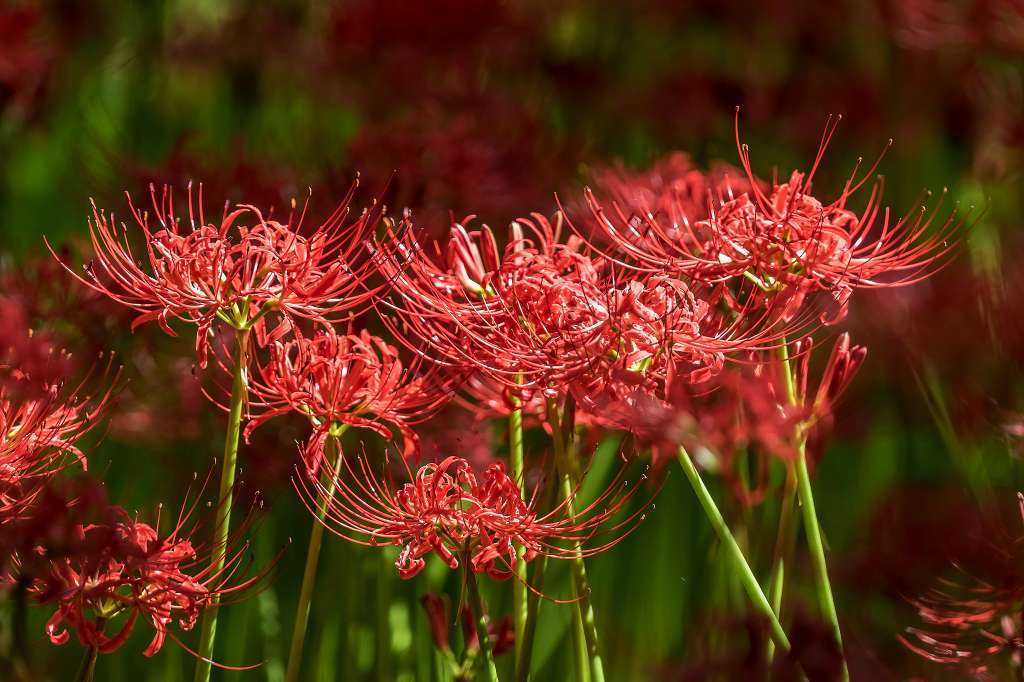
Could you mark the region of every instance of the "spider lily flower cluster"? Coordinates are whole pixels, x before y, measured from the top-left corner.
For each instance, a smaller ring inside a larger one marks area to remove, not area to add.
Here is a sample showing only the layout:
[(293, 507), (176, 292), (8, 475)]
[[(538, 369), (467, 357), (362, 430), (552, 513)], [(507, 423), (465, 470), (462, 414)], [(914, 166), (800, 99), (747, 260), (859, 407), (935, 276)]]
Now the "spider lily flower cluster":
[[(467, 460), (450, 456), (439, 463), (426, 464), (416, 471), (413, 480), (397, 489), (376, 475), (363, 457), (356, 468), (346, 462), (348, 474), (356, 474), (352, 483), (342, 479), (331, 482), (336, 488), (324, 520), (335, 533), (355, 542), (376, 546), (389, 544), (402, 548), (395, 564), (401, 578), (410, 579), (425, 569), (425, 557), (433, 552), (452, 569), (459, 568), (460, 556), (468, 560), (470, 569), (501, 581), (513, 576), (517, 561), (530, 561), (542, 555), (562, 559), (605, 551), (621, 541), (630, 527), (642, 519), (645, 509), (620, 520), (616, 518), (639, 488), (618, 480), (588, 505), (571, 511), (576, 492), (549, 511), (539, 511), (537, 491), (525, 500), (516, 481), (510, 479), (504, 462), (493, 463), (478, 477)], [(311, 488), (308, 482), (299, 486), (310, 500), (320, 499), (326, 488), (321, 484)], [(579, 546), (611, 533), (605, 541), (579, 550)], [(517, 557), (516, 546), (526, 548), (521, 558)]]
[(211, 570), (208, 554), (204, 557), (191, 540), (194, 529), (186, 527), (188, 514), (184, 512), (170, 532), (159, 532), (159, 518), (154, 526), (131, 518), (124, 510), (115, 507), (108, 510), (103, 522), (75, 526), (73, 533), (74, 551), (52, 558), (48, 571), (35, 579), (29, 591), (40, 603), (53, 605), (56, 609), (46, 624), (46, 631), (53, 644), (65, 644), (70, 638), (69, 628), (74, 631), (80, 643), (101, 653), (109, 653), (123, 644), (140, 618), (150, 625), (155, 634), (143, 653), (153, 657), (162, 647), (169, 633), (168, 626), (174, 624), (186, 631), (193, 629), (202, 610), (209, 608), (214, 594), (223, 596), (244, 591), (261, 580), (265, 574), (247, 575), (245, 568), (246, 545), (211, 550), (230, 554), (219, 571)]
[[(747, 148), (737, 140), (741, 170), (720, 166), (704, 174), (678, 154), (637, 175), (616, 168), (600, 171), (597, 186), (552, 216), (531, 213), (511, 223), (503, 246), (494, 230), (470, 216), (452, 224), (445, 242), (424, 244), (409, 211), (392, 220), (378, 203), (350, 218), (351, 191), (324, 224), (306, 231), (302, 214), (282, 221), (251, 205), (226, 206), (218, 223), (207, 223), (201, 190), (188, 190), (188, 223), (175, 215), (171, 189), (150, 191), (152, 214), (129, 204), (142, 246), (112, 217), (94, 207), (90, 230), (95, 256), (78, 281), (138, 313), (132, 327), (153, 320), (170, 334), (172, 318), (195, 326), (197, 363), (205, 368), (216, 329), (227, 330), (235, 344), (230, 361), (218, 353), (214, 367), (232, 375), (219, 503), (209, 551), (198, 551), (181, 520), (168, 535), (122, 514), (75, 531), (92, 553), (51, 563), (52, 641), (65, 642), (69, 626), (96, 652), (116, 648), (139, 619), (148, 620), (156, 634), (146, 654), (159, 650), (172, 620), (188, 631), (204, 611), (196, 680), (208, 680), (220, 598), (252, 585), (234, 580), (240, 558), (226, 549), (242, 534), (229, 526), (239, 440), (274, 418), (295, 413), (312, 427), (295, 464), (294, 486), (313, 519), (287, 674), (297, 680), (324, 529), (358, 545), (397, 547), (395, 566), (402, 579), (418, 577), (432, 556), (463, 573), (481, 663), (492, 681), (498, 678), (487, 615), (476, 580), (478, 575), (512, 583), (516, 677), (528, 675), (536, 610), (527, 604), (526, 584), (538, 594), (547, 559), (570, 563), (578, 661), (599, 681), (604, 669), (584, 559), (617, 546), (644, 518), (651, 507), (634, 499), (648, 475), (628, 484), (629, 457), (603, 486), (582, 486), (591, 464), (585, 438), (621, 429), (654, 455), (675, 453), (779, 648), (790, 648), (781, 620), (781, 585), (770, 604), (686, 450), (707, 450), (729, 487), (746, 506), (768, 498), (773, 466), (786, 470), (785, 515), (799, 492), (822, 610), (841, 644), (808, 474), (807, 440), (824, 432), (867, 351), (840, 334), (817, 382), (811, 381), (813, 336), (822, 326), (840, 323), (855, 289), (913, 284), (947, 262), (962, 234), (955, 214), (943, 221), (923, 213), (894, 220), (881, 205), (881, 185), (873, 185), (859, 213), (850, 207), (868, 179), (855, 171), (832, 202), (816, 199), (811, 185), (835, 128), (830, 121), (812, 167), (782, 183), (755, 178)], [(508, 420), (508, 457), (477, 468), (457, 451), (420, 463), (418, 427), (448, 404), (482, 419)], [(80, 422), (74, 410), (59, 424), (30, 411), (8, 415), (6, 446), (19, 453), (41, 447), (56, 454), (27, 462), (18, 479), (46, 479), (69, 452)], [(401, 453), (397, 483), (391, 459), (350, 454), (349, 429), (374, 433)], [(550, 455), (524, 457), (523, 432), (540, 426), (550, 435)], [(763, 455), (753, 486), (742, 474), (748, 455)], [(127, 619), (108, 635), (108, 620), (123, 613)], [(22, 465), (21, 455), (9, 456), (11, 472)], [(780, 519), (780, 549), (788, 531)]]
[(200, 365), (206, 364), (209, 334), (216, 319), (236, 328), (249, 328), (270, 310), (279, 310), (287, 316), (321, 321), (355, 312), (373, 298), (378, 291), (365, 283), (370, 271), (366, 260), (360, 258), (359, 244), (373, 231), (382, 211), (369, 208), (351, 220), (349, 206), (355, 185), (331, 216), (308, 235), (302, 232), (304, 212), (283, 223), (264, 215), (260, 209), (250, 205), (226, 206), (218, 224), (207, 222), (201, 186), (194, 194), (191, 183), (187, 190), (188, 225), (175, 212), (172, 188), (150, 188), (150, 203), (158, 228), (152, 225), (149, 212), (134, 205), (129, 194), (129, 210), (145, 241), (142, 250), (148, 264), (148, 271), (139, 261), (127, 227), (94, 206), (90, 232), (95, 258), (86, 265), (84, 277), (69, 269), (80, 282), (140, 313), (131, 326), (155, 320), (168, 333), (174, 335), (168, 320), (175, 318), (196, 325), (197, 353)]

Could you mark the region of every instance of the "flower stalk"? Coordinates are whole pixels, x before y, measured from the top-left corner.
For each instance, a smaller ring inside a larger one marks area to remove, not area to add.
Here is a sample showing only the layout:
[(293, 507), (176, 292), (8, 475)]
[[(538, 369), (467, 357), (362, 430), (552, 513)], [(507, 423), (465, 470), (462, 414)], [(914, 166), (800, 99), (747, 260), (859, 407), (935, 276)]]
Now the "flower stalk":
[(316, 517), (312, 523), (302, 583), (297, 608), (285, 678), (287, 682), (296, 682), (299, 678), (304, 644), (309, 618), (312, 598), (317, 575), (317, 571), (324, 531), (323, 521), (330, 499), (333, 495), (337, 478), (340, 474), (342, 453), (340, 445), (340, 437), (347, 427), (343, 425), (331, 430), (331, 436), (325, 445), (325, 451), (333, 441), (335, 458), (333, 473), (329, 468), (325, 476), (330, 478), (326, 483), (326, 491), (323, 499), (316, 511)]
[[(806, 457), (806, 430), (801, 428), (797, 435), (797, 456), (795, 465), (796, 483), (796, 494), (800, 502), (805, 532), (812, 559), (812, 564), (816, 585), (816, 595), (822, 614), (831, 627), (837, 645), (842, 653), (842, 636), (829, 578), (823, 540), (817, 515)], [(796, 406), (798, 402), (796, 380), (787, 344), (783, 343), (780, 350), (788, 399), (792, 405)], [(849, 675), (845, 657), (843, 655), (841, 680), (849, 680)]]
[[(517, 559), (512, 587), (513, 593), (513, 618), (515, 638), (514, 649), (515, 664), (517, 671), (522, 662), (523, 644), (528, 613), (527, 597), (527, 568), (525, 558), (525, 547), (521, 545), (516, 547)], [(508, 432), (510, 452), (510, 470), (511, 476), (518, 486), (521, 492), (525, 494), (523, 435), (523, 417), (521, 400), (513, 395), (512, 400), (515, 407), (510, 413), (508, 419)]]
[[(570, 561), (575, 594), (575, 600), (578, 622), (571, 625), (574, 630), (579, 626), (582, 630), (590, 676), (593, 682), (604, 682), (603, 662), (599, 651), (599, 637), (584, 560), (577, 542), (574, 555)], [(566, 503), (566, 513), (571, 516), (575, 514), (573, 501), (576, 484), (572, 463), (569, 454), (569, 445), (573, 428), (570, 405), (568, 403), (560, 415), (557, 405), (549, 400), (548, 407), (549, 420), (552, 427), (556, 464), (560, 474), (562, 495)]]
[[(227, 552), (239, 439), (244, 405), (247, 393), (247, 380), (248, 348), (252, 329), (248, 324), (240, 324), (236, 329), (236, 342), (232, 389), (219, 490), (219, 496), (215, 524), (211, 573), (216, 575), (223, 571)], [(214, 645), (216, 634), (220, 595), (215, 593), (211, 598), (209, 609), (203, 614), (197, 664), (194, 678), (195, 682), (207, 682), (210, 678)]]
[(485, 669), (487, 682), (500, 682), (492, 652), (492, 647), (488, 630), (487, 616), (474, 571), (470, 567), (470, 557), (466, 555), (463, 562), (468, 597), (470, 605), (473, 610), (481, 660)]
[(686, 449), (680, 444), (678, 451), (678, 460), (715, 532), (738, 568), (740, 581), (757, 611), (768, 620), (772, 638), (778, 647), (785, 651), (789, 651), (790, 645), (787, 637), (776, 615), (735, 539), (702, 479)]
[(89, 646), (87, 650), (79, 671), (76, 677), (77, 682), (93, 682), (98, 658), (98, 648), (95, 646)]

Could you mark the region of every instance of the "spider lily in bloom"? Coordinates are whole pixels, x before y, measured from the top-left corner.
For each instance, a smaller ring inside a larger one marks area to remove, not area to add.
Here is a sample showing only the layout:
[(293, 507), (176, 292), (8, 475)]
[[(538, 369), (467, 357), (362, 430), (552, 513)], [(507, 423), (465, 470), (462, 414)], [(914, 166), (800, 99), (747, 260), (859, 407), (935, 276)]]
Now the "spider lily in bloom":
[[(583, 203), (569, 211), (571, 228), (583, 239), (607, 258), (621, 262), (625, 267), (656, 272), (672, 271), (672, 266), (689, 255), (694, 243), (687, 238), (696, 222), (705, 220), (726, 202), (749, 192), (751, 185), (743, 171), (720, 164), (705, 173), (697, 169), (686, 154), (677, 152), (657, 161), (646, 171), (630, 172), (621, 167), (602, 168), (596, 172), (593, 187), (585, 190)], [(614, 220), (605, 216), (601, 201), (610, 204)]]
[(591, 193), (586, 196), (595, 222), (622, 255), (623, 262), (645, 271), (686, 274), (694, 279), (715, 284), (747, 279), (763, 292), (788, 292), (790, 310), (796, 310), (806, 295), (824, 294), (836, 308), (822, 315), (822, 320), (831, 325), (844, 317), (850, 294), (859, 287), (894, 287), (920, 282), (945, 265), (962, 237), (962, 223), (953, 211), (943, 223), (936, 224), (939, 207), (930, 214), (923, 210), (896, 219), (881, 204), (882, 182), (874, 183), (860, 214), (848, 208), (848, 202), (868, 181), (881, 159), (859, 180), (856, 168), (837, 198), (826, 204), (812, 194), (812, 181), (839, 122), (830, 118), (810, 172), (794, 171), (786, 183), (773, 182), (766, 189), (753, 175), (748, 148), (739, 141), (737, 112), (737, 147), (750, 189), (712, 207), (706, 219), (667, 226), (653, 214), (627, 216), (619, 209), (614, 221)]
[[(923, 597), (911, 600), (923, 625), (910, 627), (898, 639), (912, 651), (934, 662), (958, 665), (981, 679), (1004, 679), (1019, 676), (1021, 663), (1020, 652), (1024, 645), (1024, 626), (1021, 619), (1021, 610), (1024, 603), (1024, 583), (1020, 569), (1021, 539), (1006, 538), (987, 555), (996, 561), (989, 575), (980, 578), (962, 571), (958, 579), (947, 579)], [(1018, 493), (1020, 512), (1024, 518), (1024, 495)]]
[(453, 225), (445, 256), (427, 257), (409, 231), (382, 245), (377, 261), (384, 275), (393, 282), (401, 301), (392, 304), (404, 322), (391, 328), (406, 345), (437, 363), (463, 370), (478, 370), (527, 401), (538, 391), (551, 398), (564, 393), (568, 385), (598, 362), (606, 347), (607, 312), (602, 265), (580, 251), (580, 240), (559, 243), (559, 224), (552, 225), (544, 216), (535, 215), (512, 224), (509, 242), (500, 256), (496, 240), (489, 227), (470, 232), (461, 224)]
[(657, 275), (621, 281), (604, 258), (593, 258), (578, 235), (560, 243), (561, 216), (553, 223), (536, 214), (530, 219), (515, 222), (501, 259), (492, 231), (485, 227), (471, 234), (460, 225), (454, 225), (445, 261), (425, 256), (409, 233), (382, 248), (378, 262), (402, 301), (393, 305), (405, 322), (392, 329), (406, 344), (442, 364), (483, 375), (480, 385), (487, 403), (498, 387), (528, 405), (539, 395), (545, 399), (559, 399), (571, 392), (586, 394), (633, 371), (635, 380), (654, 361), (654, 372), (664, 374), (666, 365), (696, 381), (721, 370), (726, 354), (771, 344), (799, 321), (780, 327), (771, 313), (760, 310), (725, 318), (712, 305), (721, 293), (709, 287), (692, 288), (679, 279)]
[(266, 216), (253, 205), (226, 206), (218, 224), (206, 222), (201, 186), (195, 196), (189, 183), (187, 226), (175, 213), (171, 187), (149, 189), (155, 227), (148, 211), (139, 209), (129, 197), (129, 208), (144, 241), (144, 254), (136, 253), (127, 227), (93, 206), (90, 234), (95, 258), (86, 266), (84, 277), (67, 268), (79, 281), (139, 313), (131, 327), (156, 320), (167, 333), (174, 335), (168, 321), (174, 317), (197, 326), (197, 354), (201, 367), (206, 364), (209, 333), (217, 319), (240, 331), (253, 328), (266, 313), (276, 309), (287, 316), (320, 320), (353, 313), (370, 302), (380, 290), (365, 282), (373, 270), (361, 254), (362, 242), (371, 234), (382, 212), (375, 206), (350, 221), (349, 210), (355, 184), (329, 219), (306, 235), (301, 231), (304, 213), (283, 223)]
[(63, 389), (60, 385), (32, 386), (23, 391), (16, 377), (24, 377), (13, 368), (1, 368), (8, 375), (0, 384), (0, 519), (5, 521), (16, 516), (32, 501), (42, 485), (72, 461), (86, 468), (85, 454), (76, 446), (77, 441), (92, 429), (109, 402), (112, 392), (110, 388), (91, 395), (87, 393), (87, 379), (71, 389)]
[[(620, 477), (591, 503), (584, 505), (577, 499), (578, 488), (566, 499), (548, 512), (537, 510), (537, 492), (525, 500), (516, 482), (507, 474), (503, 461), (492, 464), (478, 477), (465, 459), (450, 456), (441, 462), (425, 464), (416, 471), (412, 481), (395, 490), (388, 481), (377, 478), (364, 458), (360, 458), (358, 471), (345, 459), (345, 476), (336, 476), (334, 496), (330, 499), (324, 519), (327, 528), (341, 537), (366, 546), (393, 545), (402, 548), (395, 566), (403, 579), (415, 577), (426, 566), (425, 557), (433, 552), (452, 569), (459, 567), (460, 557), (466, 557), (468, 569), (501, 580), (512, 577), (517, 562), (516, 545), (524, 547), (523, 562), (543, 555), (560, 560), (596, 554), (617, 545), (645, 516), (646, 508), (617, 520), (636, 490)], [(300, 477), (296, 484), (304, 499), (319, 500), (327, 487), (311, 476)], [(577, 508), (569, 513), (575, 499)]]
[(403, 364), (395, 347), (364, 330), (357, 334), (338, 335), (330, 326), (318, 328), (313, 337), (306, 337), (296, 330), (291, 339), (275, 341), (271, 346), (269, 360), (259, 368), (252, 380), (250, 407), (260, 411), (246, 426), (246, 435), (270, 418), (293, 411), (306, 415), (316, 429), (306, 449), (306, 462), (314, 471), (319, 468), (324, 442), (328, 436), (347, 426), (369, 429), (388, 439), (393, 437), (390, 427), (394, 427), (402, 436), (404, 455), (409, 456), (418, 451), (418, 438), (410, 426), (428, 417), (443, 406), (453, 393), (452, 381), (436, 369), (420, 372), (421, 361), (414, 361), (409, 367)]
[[(194, 507), (183, 510), (170, 532), (161, 532), (159, 515), (154, 526), (132, 519), (120, 508), (112, 507), (101, 522), (76, 526), (73, 551), (50, 558), (48, 573), (37, 578), (31, 590), (40, 603), (53, 605), (57, 608), (44, 627), (52, 643), (60, 645), (68, 641), (72, 629), (82, 644), (101, 653), (109, 653), (124, 644), (138, 620), (148, 621), (155, 634), (143, 654), (151, 657), (161, 649), (168, 635), (178, 641), (168, 628), (173, 624), (186, 631), (192, 629), (201, 613), (210, 605), (215, 594), (222, 596), (241, 592), (262, 580), (267, 572), (249, 575), (244, 557), (248, 543), (232, 549), (234, 543), (204, 551), (194, 546), (190, 538), (195, 528), (186, 527)], [(222, 568), (215, 570), (207, 555), (212, 552), (226, 555)]]

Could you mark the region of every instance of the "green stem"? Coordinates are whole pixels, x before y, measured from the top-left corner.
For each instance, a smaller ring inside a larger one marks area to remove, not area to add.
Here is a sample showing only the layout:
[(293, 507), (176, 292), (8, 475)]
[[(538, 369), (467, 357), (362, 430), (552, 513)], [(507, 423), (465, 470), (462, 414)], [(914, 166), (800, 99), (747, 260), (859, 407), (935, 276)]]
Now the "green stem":
[[(223, 571), (226, 559), (238, 448), (243, 408), (247, 392), (247, 356), (251, 330), (246, 328), (236, 330), (236, 351), (234, 361), (232, 391), (224, 449), (218, 501), (215, 519), (213, 554), (210, 575), (218, 575)], [(210, 678), (212, 657), (217, 625), (220, 595), (216, 593), (211, 596), (210, 604), (203, 616), (197, 662), (194, 678), (195, 682), (207, 682)]]
[[(516, 682), (527, 682), (530, 677), (532, 655), (541, 598), (538, 593), (528, 594), (527, 611), (521, 654), (517, 662), (516, 671)], [(547, 557), (542, 555), (536, 559), (532, 579), (532, 584), (536, 593), (543, 590), (547, 564)], [(545, 484), (541, 509), (546, 511), (552, 509), (557, 492), (553, 478), (549, 478)]]
[[(787, 467), (786, 482), (773, 558), (773, 566), (769, 584), (769, 595), (773, 611), (781, 622), (786, 572), (786, 566), (790, 564), (796, 532), (798, 526), (795, 508), (796, 492), (796, 480), (793, 468)], [(774, 642), (769, 640), (767, 647), (767, 659), (770, 663), (774, 659), (775, 647)]]
[(323, 539), (324, 529), (323, 521), (326, 515), (328, 505), (334, 493), (337, 479), (340, 474), (343, 456), (338, 438), (344, 430), (340, 432), (332, 432), (332, 436), (328, 438), (325, 448), (325, 456), (329, 460), (330, 453), (326, 451), (333, 441), (336, 457), (333, 472), (325, 475), (329, 477), (326, 487), (326, 493), (318, 508), (312, 524), (303, 577), (297, 608), (285, 678), (287, 682), (296, 682), (299, 678), (305, 638), (309, 620), (311, 601), (316, 580), (318, 563)]
[(463, 562), (468, 595), (471, 607), (474, 611), (476, 630), (481, 654), (489, 682), (498, 682), (499, 678), (493, 657), (492, 650), (487, 624), (487, 618), (484, 606), (475, 575), (469, 564), (469, 557), (465, 556)]
[(98, 658), (98, 649), (94, 646), (90, 646), (87, 650), (79, 671), (76, 677), (77, 682), (93, 682)]
[[(513, 598), (513, 613), (515, 640), (514, 649), (516, 671), (523, 662), (523, 644), (525, 640), (526, 624), (528, 615), (527, 574), (525, 556), (525, 548), (518, 544), (516, 551), (515, 575), (512, 582)], [(523, 418), (521, 402), (514, 396), (512, 400), (516, 408), (509, 415), (508, 422), (511, 475), (518, 485), (521, 493), (525, 497), (524, 455), (523, 446)]]
[(769, 621), (772, 638), (782, 650), (789, 651), (790, 645), (787, 637), (778, 619), (733, 535), (732, 534), (685, 448), (680, 445), (678, 459), (688, 479), (720, 541), (732, 558), (739, 572), (739, 579), (757, 611)]
[[(828, 573), (824, 547), (815, 507), (806, 458), (806, 449), (801, 442), (799, 449), (796, 467), (798, 494), (802, 507), (804, 524), (816, 580), (817, 597), (824, 616), (831, 625), (836, 642), (842, 652), (842, 637)], [(842, 680), (849, 680), (849, 675), (844, 655), (842, 669)]]
[[(802, 429), (797, 435), (797, 459), (795, 468), (797, 484), (797, 495), (800, 501), (807, 540), (811, 554), (816, 586), (817, 599), (823, 615), (831, 626), (837, 644), (842, 655), (842, 637), (828, 573), (824, 547), (808, 470), (806, 452), (806, 434)], [(791, 405), (797, 406), (799, 399), (796, 389), (796, 381), (790, 360), (787, 343), (783, 342), (780, 351), (786, 384), (787, 395)], [(841, 680), (849, 680), (849, 675), (845, 655), (843, 658)]]
[[(579, 542), (574, 544), (574, 555), (571, 561), (571, 569), (575, 592), (578, 621), (582, 628), (591, 678), (595, 682), (604, 682), (603, 662), (599, 651), (599, 637), (588, 578)], [(551, 423), (554, 437), (556, 462), (561, 474), (561, 489), (563, 498), (566, 502), (566, 511), (570, 518), (574, 516), (573, 496), (576, 488), (573, 473), (573, 463), (569, 460), (570, 441), (574, 433), (574, 425), (569, 417), (563, 425), (556, 405), (549, 400), (549, 419)], [(560, 427), (555, 435), (556, 425)], [(567, 405), (566, 413), (570, 412)]]

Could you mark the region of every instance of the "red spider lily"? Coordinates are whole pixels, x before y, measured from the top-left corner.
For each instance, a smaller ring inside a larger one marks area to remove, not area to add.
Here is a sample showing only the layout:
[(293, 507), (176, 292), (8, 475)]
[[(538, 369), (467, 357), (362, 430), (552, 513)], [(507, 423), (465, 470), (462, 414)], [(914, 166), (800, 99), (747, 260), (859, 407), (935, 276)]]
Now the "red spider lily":
[[(332, 532), (353, 542), (370, 546), (391, 545), (402, 547), (395, 565), (402, 579), (414, 578), (425, 566), (425, 557), (433, 551), (452, 569), (459, 567), (459, 555), (468, 557), (467, 568), (500, 580), (512, 577), (517, 560), (515, 546), (525, 547), (524, 560), (529, 561), (540, 555), (561, 559), (593, 555), (617, 545), (645, 516), (645, 509), (628, 515), (624, 520), (613, 521), (637, 490), (618, 477), (600, 496), (585, 506), (574, 500), (579, 490), (548, 512), (537, 511), (537, 492), (525, 500), (516, 482), (508, 476), (503, 462), (492, 463), (479, 478), (465, 459), (450, 456), (441, 462), (424, 464), (414, 475), (413, 481), (394, 491), (389, 482), (375, 477), (365, 458), (359, 458), (358, 473), (348, 459), (344, 459), (344, 475), (335, 476), (336, 491), (328, 497), (329, 488), (312, 476), (299, 477), (296, 486), (304, 500), (330, 498), (323, 524)], [(592, 540), (607, 535), (596, 544), (587, 546)], [(575, 501), (579, 511), (569, 513)], [(312, 511), (314, 502), (306, 502)]]
[[(189, 538), (197, 532), (198, 526), (186, 527), (195, 507), (183, 507), (172, 530), (161, 534), (159, 513), (154, 526), (132, 519), (121, 508), (111, 507), (104, 522), (76, 526), (74, 552), (50, 558), (48, 574), (36, 580), (31, 590), (41, 603), (56, 605), (56, 610), (46, 625), (46, 631), (53, 644), (65, 644), (70, 637), (69, 628), (73, 629), (82, 645), (96, 648), (99, 653), (109, 653), (124, 644), (139, 618), (149, 622), (155, 634), (144, 652), (144, 656), (153, 656), (161, 649), (168, 635), (178, 641), (168, 627), (174, 623), (183, 630), (190, 630), (215, 595), (236, 594), (253, 586), (265, 577), (266, 571), (251, 575), (244, 559), (249, 543), (237, 546), (238, 533), (224, 546), (205, 551), (195, 546)], [(227, 556), (223, 569), (215, 570), (209, 556), (213, 552), (224, 552)], [(123, 616), (125, 621), (111, 634), (107, 634), (107, 625)]]
[[(1012, 653), (1017, 657), (1024, 646), (1024, 631), (1021, 620), (1021, 608), (1024, 601), (1024, 589), (1019, 568), (1020, 539), (1009, 542), (1010, 552), (1006, 547), (994, 548), (990, 555), (1004, 565), (991, 580), (980, 579), (963, 572), (960, 580), (947, 580), (923, 597), (911, 601), (923, 623), (922, 627), (908, 627), (905, 634), (897, 638), (912, 651), (934, 662), (961, 665), (973, 674), (988, 674), (1000, 654)], [(1024, 517), (1024, 495), (1017, 494), (1022, 517)]]
[[(673, 225), (681, 225), (706, 219), (715, 208), (739, 195), (750, 192), (750, 181), (741, 171), (724, 164), (717, 164), (706, 173), (697, 169), (685, 153), (676, 152), (656, 161), (643, 172), (629, 172), (620, 166), (600, 169), (595, 174), (595, 186), (599, 195), (608, 198), (621, 208), (642, 215), (653, 215), (663, 217)], [(649, 234), (654, 239), (667, 235)], [(671, 249), (671, 241), (663, 245)]]
[(14, 391), (44, 392), (47, 386), (55, 383), (74, 372), (74, 363), (70, 354), (61, 350), (56, 339), (44, 332), (36, 332), (30, 327), (27, 312), (18, 300), (0, 295), (0, 366), (14, 368), (1, 379)]
[(722, 292), (705, 286), (695, 290), (680, 280), (658, 275), (621, 282), (603, 259), (592, 259), (578, 236), (559, 242), (560, 218), (553, 224), (541, 215), (512, 224), (511, 238), (500, 259), (496, 241), (488, 227), (472, 234), (455, 224), (444, 261), (426, 256), (409, 233), (394, 240), (380, 252), (378, 262), (403, 299), (395, 305), (405, 324), (391, 328), (407, 345), (438, 363), (481, 372), (484, 403), (492, 402), (498, 387), (529, 405), (537, 398), (558, 398), (572, 391), (584, 394), (621, 379), (643, 380), (641, 370), (654, 362), (653, 376), (685, 375), (696, 381), (720, 371), (727, 354), (771, 345), (801, 320), (779, 325), (774, 310), (740, 311), (724, 318), (712, 305)]
[(858, 181), (856, 168), (837, 199), (825, 205), (811, 194), (812, 181), (840, 119), (829, 119), (812, 168), (806, 173), (795, 171), (786, 183), (773, 182), (766, 191), (754, 177), (747, 147), (739, 141), (737, 112), (736, 139), (742, 165), (749, 183), (749, 191), (711, 208), (708, 219), (692, 223), (686, 220), (667, 227), (654, 214), (626, 216), (618, 207), (613, 221), (590, 192), (586, 196), (598, 228), (624, 255), (625, 263), (652, 272), (681, 273), (712, 284), (748, 280), (767, 292), (787, 290), (792, 297), (791, 310), (807, 295), (823, 292), (834, 301), (837, 310), (822, 319), (833, 324), (845, 315), (848, 300), (854, 288), (901, 286), (921, 281), (945, 264), (960, 240), (962, 223), (954, 212), (940, 225), (935, 225), (939, 207), (929, 215), (924, 211), (894, 220), (888, 208), (881, 207), (882, 183), (875, 183), (860, 215), (847, 208), (848, 202), (866, 183), (882, 158)]
[[(252, 205), (225, 206), (219, 226), (206, 221), (201, 186), (194, 201), (191, 183), (188, 188), (188, 229), (184, 229), (174, 210), (171, 187), (165, 187), (160, 193), (151, 185), (151, 206), (161, 229), (152, 231), (148, 212), (141, 211), (129, 200), (130, 210), (144, 237), (148, 271), (136, 259), (126, 227), (94, 207), (90, 230), (96, 260), (87, 264), (85, 278), (68, 269), (80, 282), (139, 312), (131, 327), (154, 320), (168, 333), (174, 335), (167, 321), (173, 317), (197, 325), (197, 353), (201, 366), (205, 366), (210, 332), (217, 318), (234, 327), (248, 327), (269, 310), (278, 310), (287, 315), (318, 320), (353, 312), (373, 299), (380, 289), (366, 284), (372, 269), (360, 255), (364, 239), (372, 233), (382, 213), (376, 206), (349, 222), (349, 209), (355, 184), (334, 213), (308, 236), (300, 234), (304, 213), (283, 223), (266, 217)], [(236, 225), (246, 218), (253, 220), (251, 225)]]
[(24, 506), (18, 515), (4, 519), (0, 526), (0, 577), (0, 584), (4, 582), (25, 588), (48, 575), (49, 557), (70, 555), (77, 550), (79, 529), (89, 519), (94, 519), (110, 510), (105, 489), (101, 483), (88, 477), (65, 478), (55, 477), (45, 482), (28, 505)]
[(494, 235), (488, 227), (470, 233), (460, 224), (453, 225), (446, 256), (427, 257), (410, 232), (397, 236), (382, 247), (377, 262), (387, 277), (393, 281), (402, 301), (394, 305), (405, 325), (391, 327), (411, 348), (441, 365), (479, 370), (527, 400), (538, 391), (551, 398), (565, 392), (568, 385), (591, 369), (609, 347), (607, 298), (602, 265), (580, 251), (580, 240), (559, 243), (560, 220), (554, 226), (544, 216), (537, 215), (513, 223), (509, 243), (500, 256)]
[[(87, 393), (87, 379), (79, 384), (65, 391), (61, 385), (37, 386), (27, 391), (10, 381), (0, 381), (0, 518), (7, 519), (18, 514), (32, 500), (42, 484), (73, 460), (86, 468), (85, 454), (76, 446), (77, 441), (97, 424), (99, 415), (106, 409), (112, 394), (112, 387), (91, 395)], [(20, 376), (16, 369), (2, 368), (8, 376)]]
[(404, 453), (408, 456), (418, 451), (418, 438), (410, 426), (434, 414), (453, 394), (452, 380), (436, 369), (420, 372), (420, 360), (414, 361), (411, 366), (404, 365), (395, 347), (364, 330), (357, 334), (338, 335), (332, 327), (323, 327), (308, 339), (296, 329), (293, 338), (276, 342), (270, 347), (270, 360), (261, 366), (252, 381), (253, 397), (249, 405), (264, 410), (246, 425), (246, 437), (261, 424), (276, 416), (294, 411), (308, 417), (316, 429), (307, 449), (307, 464), (314, 470), (318, 469), (323, 445), (330, 432), (342, 425), (373, 430), (385, 438), (392, 438), (390, 427), (397, 429), (404, 440)]
[[(688, 256), (695, 244), (685, 243), (694, 223), (708, 219), (718, 207), (740, 195), (749, 193), (751, 185), (743, 171), (720, 164), (705, 173), (695, 168), (687, 154), (677, 152), (657, 161), (646, 171), (630, 172), (620, 167), (602, 168), (595, 173), (594, 190), (589, 188), (584, 192), (584, 206), (570, 212), (577, 219), (569, 224), (583, 239), (599, 248), (598, 243), (609, 243), (617, 248), (625, 258), (624, 265), (656, 272), (671, 271), (670, 265)], [(618, 221), (607, 219), (598, 197), (610, 202)]]

